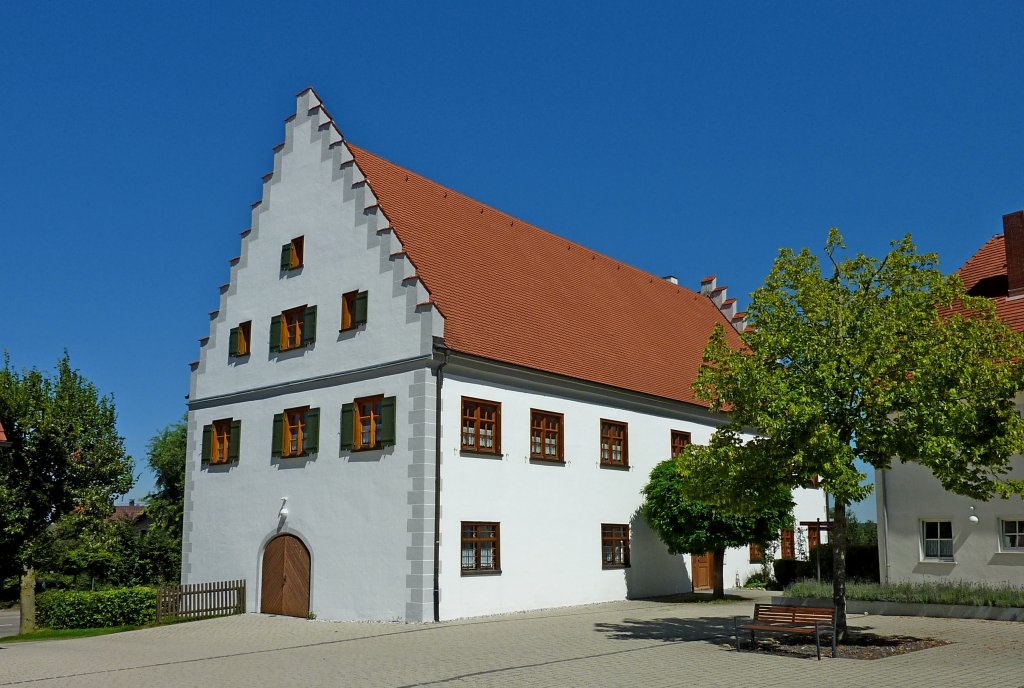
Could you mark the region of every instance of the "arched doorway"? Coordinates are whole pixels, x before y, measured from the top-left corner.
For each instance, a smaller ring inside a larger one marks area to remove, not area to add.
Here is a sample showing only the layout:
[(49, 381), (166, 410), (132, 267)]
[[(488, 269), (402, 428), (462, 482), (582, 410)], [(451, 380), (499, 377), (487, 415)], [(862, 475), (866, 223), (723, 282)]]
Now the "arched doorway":
[(261, 613), (286, 615), (306, 618), (309, 613), (310, 570), (310, 553), (300, 539), (292, 535), (284, 534), (272, 539), (265, 547), (262, 566)]

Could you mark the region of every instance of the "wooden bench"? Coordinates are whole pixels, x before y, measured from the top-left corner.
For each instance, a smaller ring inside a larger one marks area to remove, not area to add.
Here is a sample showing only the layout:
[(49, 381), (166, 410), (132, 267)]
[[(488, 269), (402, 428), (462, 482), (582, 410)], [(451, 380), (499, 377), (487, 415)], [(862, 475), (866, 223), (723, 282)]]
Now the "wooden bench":
[(740, 650), (740, 631), (750, 631), (752, 650), (756, 647), (755, 633), (760, 632), (805, 635), (814, 635), (818, 660), (821, 660), (821, 635), (826, 634), (831, 635), (832, 657), (837, 657), (835, 624), (835, 607), (795, 607), (767, 604), (756, 604), (753, 619), (745, 617), (734, 617), (734, 625), (737, 652)]

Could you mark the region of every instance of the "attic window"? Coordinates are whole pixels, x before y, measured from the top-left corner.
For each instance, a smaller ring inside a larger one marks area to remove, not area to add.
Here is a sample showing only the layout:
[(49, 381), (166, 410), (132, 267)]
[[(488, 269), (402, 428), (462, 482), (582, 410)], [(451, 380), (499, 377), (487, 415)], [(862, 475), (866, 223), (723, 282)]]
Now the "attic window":
[(282, 271), (288, 271), (297, 269), (303, 266), (304, 258), (304, 236), (298, 236), (282, 246), (280, 267)]

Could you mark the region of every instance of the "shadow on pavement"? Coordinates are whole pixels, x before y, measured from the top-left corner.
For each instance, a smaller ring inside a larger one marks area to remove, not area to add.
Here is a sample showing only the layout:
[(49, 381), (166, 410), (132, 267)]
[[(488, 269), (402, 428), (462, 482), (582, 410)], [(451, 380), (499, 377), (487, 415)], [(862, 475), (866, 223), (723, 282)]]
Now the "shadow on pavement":
[(618, 623), (595, 623), (595, 631), (606, 634), (609, 639), (618, 640), (656, 640), (671, 643), (694, 641), (710, 641), (714, 644), (731, 644), (734, 634), (733, 621), (731, 617), (700, 617), (696, 618), (667, 618), (643, 620), (637, 619), (626, 619)]

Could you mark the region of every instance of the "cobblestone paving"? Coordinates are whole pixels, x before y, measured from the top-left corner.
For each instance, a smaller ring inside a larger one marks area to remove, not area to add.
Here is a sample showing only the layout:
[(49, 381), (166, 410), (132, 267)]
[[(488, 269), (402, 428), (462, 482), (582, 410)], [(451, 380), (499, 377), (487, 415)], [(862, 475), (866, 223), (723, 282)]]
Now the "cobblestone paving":
[(570, 686), (814, 686), (1001, 686), (1024, 687), (1024, 623), (872, 616), (851, 616), (850, 626), (884, 634), (895, 633), (952, 640), (953, 644), (880, 660), (806, 659), (736, 652), (731, 646), (733, 615), (752, 613), (752, 599), (726, 604), (629, 601), (426, 625), (321, 622), (251, 614), (84, 639), (0, 645), (0, 686), (67, 687), (82, 688), (143, 685), (152, 688), (187, 686), (356, 686), (425, 687), (504, 686), (557, 687)]

